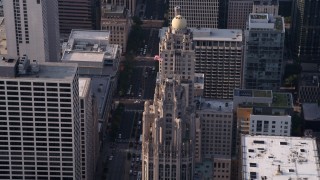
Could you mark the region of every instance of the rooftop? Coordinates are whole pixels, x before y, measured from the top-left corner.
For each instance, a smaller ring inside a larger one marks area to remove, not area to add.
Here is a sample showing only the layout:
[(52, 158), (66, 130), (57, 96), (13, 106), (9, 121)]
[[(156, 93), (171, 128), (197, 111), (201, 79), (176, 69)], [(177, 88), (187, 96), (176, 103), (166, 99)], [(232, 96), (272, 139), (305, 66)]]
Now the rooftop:
[(309, 72), (302, 72), (300, 75), (300, 86), (308, 86), (319, 87), (320, 89), (320, 72), (313, 72), (315, 73)]
[(89, 78), (79, 78), (79, 97), (82, 98), (87, 96), (90, 89), (90, 83), (91, 79)]
[(303, 110), (303, 115), (305, 120), (310, 121), (320, 121), (320, 105), (317, 103), (304, 103), (302, 104)]
[(116, 59), (117, 57), (118, 51), (120, 51), (119, 45), (109, 44), (109, 39), (110, 33), (109, 31), (87, 30), (72, 30), (68, 41), (66, 45), (65, 44), (65, 48), (61, 61), (69, 61), (100, 62), (104, 62), (105, 59)]
[(125, 6), (115, 5), (111, 5), (106, 3), (101, 5), (101, 12), (102, 18), (110, 18), (121, 17), (125, 17), (126, 13), (126, 11)]
[[(233, 41), (242, 42), (242, 30), (234, 29), (222, 29), (204, 28), (189, 28), (193, 34), (193, 39), (197, 41), (202, 41), (200, 40), (207, 41)], [(160, 29), (159, 36), (160, 38), (164, 38), (165, 37), (165, 33), (167, 29), (166, 27), (162, 27), (164, 28)]]
[(272, 92), (272, 90), (261, 90), (241, 89), (235, 89), (234, 92), (234, 98), (238, 98), (236, 97), (242, 98), (243, 103), (240, 102), (241, 106), (246, 106), (250, 107), (254, 106), (259, 107), (293, 107), (293, 101), (292, 96), (290, 93), (286, 93)]
[[(78, 68), (77, 64), (71, 63), (62, 63), (46, 62), (40, 63), (35, 61), (30, 64), (30, 71), (29, 72), (29, 67), (25, 66), (28, 71), (27, 70), (25, 74), (19, 72), (14, 68), (13, 67), (17, 66), (18, 68), (18, 65), (21, 60), (17, 61), (17, 59), (8, 59), (8, 61), (0, 60), (0, 67), (3, 67), (7, 69), (2, 69), (5, 71), (13, 71), (11, 72), (4, 72), (10, 74), (15, 74), (15, 76), (3, 76), (9, 78), (30, 79), (40, 79), (61, 80), (69, 80), (69, 81), (73, 80), (77, 72), (77, 68)], [(38, 70), (34, 71), (31, 67), (33, 68), (34, 64), (36, 66)]]
[(230, 112), (230, 114), (233, 110), (233, 101), (231, 100), (216, 100), (210, 99), (198, 98), (197, 101), (197, 109), (202, 110), (207, 110), (217, 112)]
[(254, 3), (254, 5), (265, 5), (263, 6), (270, 5), (279, 5), (279, 4), (278, 0), (255, 0)]
[(284, 21), (283, 17), (273, 17), (273, 15), (264, 13), (250, 13), (249, 18), (249, 24), (248, 24), (250, 31), (251, 29), (258, 30), (264, 30), (268, 29), (275, 30), (283, 32), (285, 31), (284, 22)]
[(260, 179), (271, 180), (269, 179), (277, 180), (300, 179), (317, 180), (320, 178), (318, 157), (316, 143), (313, 138), (287, 137), (275, 136), (257, 136), (243, 135), (241, 140), (242, 148), (242, 175), (243, 179)]
[(235, 89), (234, 92), (234, 96), (238, 96), (251, 97), (267, 97), (271, 98), (272, 96), (272, 90), (260, 90), (244, 89)]
[(98, 107), (99, 118), (102, 119), (103, 119), (105, 111), (105, 108), (107, 104), (107, 99), (110, 88), (110, 78), (106, 77), (100, 77), (96, 76), (91, 78), (91, 90), (94, 95), (95, 99), (97, 103)]
[(195, 178), (196, 180), (200, 179), (198, 180), (205, 179), (211, 179), (209, 178), (213, 177), (213, 171), (212, 173), (213, 167), (213, 162), (210, 160), (205, 160), (201, 163), (199, 163), (195, 164)]

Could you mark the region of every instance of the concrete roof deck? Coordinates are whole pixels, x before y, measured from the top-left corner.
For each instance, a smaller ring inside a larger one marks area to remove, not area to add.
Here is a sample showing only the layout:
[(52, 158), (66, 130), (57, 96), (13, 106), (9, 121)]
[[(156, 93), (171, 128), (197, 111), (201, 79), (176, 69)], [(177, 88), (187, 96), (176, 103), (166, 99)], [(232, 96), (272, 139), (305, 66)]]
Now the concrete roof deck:
[[(241, 140), (242, 144), (242, 164), (243, 172), (242, 177), (245, 179), (271, 179), (276, 180), (301, 179), (307, 178), (309, 180), (317, 180), (320, 178), (318, 157), (316, 143), (314, 139), (310, 138), (291, 137), (271, 136), (256, 136), (244, 135)], [(281, 171), (277, 171), (279, 167)]]

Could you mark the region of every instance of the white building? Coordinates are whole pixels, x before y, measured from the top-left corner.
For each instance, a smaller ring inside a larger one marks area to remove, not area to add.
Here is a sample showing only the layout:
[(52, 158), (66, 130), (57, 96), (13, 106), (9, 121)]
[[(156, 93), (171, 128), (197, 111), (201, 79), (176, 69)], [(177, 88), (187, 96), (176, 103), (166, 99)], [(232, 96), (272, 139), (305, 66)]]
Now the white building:
[(218, 28), (219, 4), (219, 0), (200, 0), (202, 1), (196, 0), (170, 0), (169, 3), (169, 20), (172, 20), (175, 16), (175, 7), (179, 6), (180, 8), (181, 6), (181, 15), (187, 19), (188, 23), (188, 27), (195, 28), (199, 27), (202, 28)]
[(80, 105), (81, 137), (80, 142), (81, 148), (80, 146), (81, 154), (81, 178), (88, 180), (93, 180), (94, 178), (96, 163), (96, 153), (99, 148), (98, 143), (98, 122), (94, 111), (92, 103), (93, 103), (92, 97), (91, 86), (90, 87), (91, 82), (91, 78), (79, 78), (79, 91)]
[(80, 179), (81, 172), (80, 167), (80, 112), (79, 89), (78, 77), (76, 64), (60, 63), (38, 63), (34, 61), (28, 61), (27, 57), (23, 56), (19, 61), (13, 58), (5, 58), (0, 61), (0, 115), (1, 123), (0, 132), (1, 136), (0, 141), (0, 160), (1, 168), (0, 179)]
[[(243, 43), (242, 30), (224, 29), (202, 28), (189, 28), (193, 35), (193, 44), (195, 47), (196, 64), (195, 65), (195, 72), (204, 74), (204, 90), (203, 94), (205, 98), (227, 99), (231, 99), (233, 96), (233, 90), (241, 87), (243, 51)], [(165, 36), (165, 28), (162, 28), (160, 32), (160, 37), (163, 39)]]
[(250, 134), (253, 135), (263, 135), (282, 136), (290, 136), (291, 132), (291, 116), (289, 115), (278, 116), (266, 115), (255, 115), (251, 114), (250, 117)]
[(28, 0), (5, 0), (3, 3), (7, 37), (7, 45), (8, 55), (13, 56), (21, 56), (25, 54), (32, 60), (45, 61), (59, 61), (60, 59), (59, 25), (57, 0), (36, 0), (32, 1)]
[(275, 179), (278, 180), (289, 180), (287, 179), (296, 180), (301, 179), (316, 180), (320, 179), (319, 162), (316, 143), (315, 139), (309, 138), (292, 137), (270, 136), (257, 136), (243, 135), (241, 138), (241, 156), (242, 163), (240, 163), (241, 168), (240, 175), (241, 179), (246, 180), (256, 179), (263, 180)]
[(228, 19), (227, 28), (230, 29), (244, 29), (246, 28), (246, 24), (250, 13), (264, 13), (273, 14), (274, 16), (278, 16), (279, 4), (278, 0), (229, 0), (228, 4)]
[(78, 63), (80, 75), (100, 75), (116, 76), (118, 70), (121, 52), (119, 45), (111, 44), (109, 43), (110, 33), (109, 31), (91, 30), (72, 30), (68, 41), (64, 49), (61, 61), (63, 62)]
[(282, 80), (282, 76), (284, 68), (283, 56), (284, 50), (284, 42), (285, 32), (284, 21), (283, 17), (275, 17), (269, 14), (258, 13), (251, 13), (249, 17), (247, 28), (245, 31), (245, 48), (244, 55), (243, 78), (243, 88), (248, 89), (256, 89), (277, 90), (280, 88)]

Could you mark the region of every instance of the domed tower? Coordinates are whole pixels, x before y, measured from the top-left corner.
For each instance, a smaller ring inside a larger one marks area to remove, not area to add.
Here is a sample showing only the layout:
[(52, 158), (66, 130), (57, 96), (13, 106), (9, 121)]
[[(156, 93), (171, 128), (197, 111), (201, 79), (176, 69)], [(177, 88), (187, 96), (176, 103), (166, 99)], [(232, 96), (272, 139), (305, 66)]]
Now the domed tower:
[(143, 159), (142, 166), (142, 180), (157, 179), (182, 179), (189, 180), (193, 179), (194, 161), (195, 125), (195, 109), (193, 105), (193, 98), (195, 54), (192, 41), (192, 34), (187, 27), (187, 21), (179, 12), (180, 8), (176, 6), (176, 15), (172, 22), (172, 26), (168, 27), (165, 38), (160, 41), (159, 53), (161, 58), (153, 104), (149, 102), (145, 104), (145, 109), (143, 115), (143, 130), (142, 155)]

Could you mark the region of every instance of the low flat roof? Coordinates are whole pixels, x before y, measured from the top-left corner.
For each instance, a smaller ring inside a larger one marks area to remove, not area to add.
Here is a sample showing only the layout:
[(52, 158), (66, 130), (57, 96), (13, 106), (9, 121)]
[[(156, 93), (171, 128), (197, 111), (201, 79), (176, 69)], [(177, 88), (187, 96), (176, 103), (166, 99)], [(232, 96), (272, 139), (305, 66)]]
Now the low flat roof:
[(62, 61), (84, 61), (99, 62), (103, 62), (104, 58), (104, 53), (102, 52), (86, 52), (76, 51), (72, 51), (69, 53), (64, 53), (63, 58), (62, 56)]
[(242, 42), (242, 30), (238, 29), (222, 29), (204, 28), (190, 28), (190, 29), (193, 33), (193, 39), (196, 40), (202, 40), (221, 41), (237, 41)]
[(226, 113), (227, 112), (232, 113), (233, 111), (233, 101), (231, 100), (222, 100), (224, 99), (219, 100), (207, 99), (199, 98), (200, 106), (200, 110), (207, 110), (215, 112), (222, 112)]
[(87, 39), (104, 40), (109, 40), (110, 35), (110, 31), (104, 30), (72, 30), (70, 35), (69, 39)]
[(317, 104), (319, 103), (303, 103), (302, 106), (303, 107), (303, 111), (304, 119), (308, 121), (320, 121), (320, 105)]
[(245, 89), (235, 89), (234, 92), (234, 96), (249, 97), (267, 97), (271, 98), (273, 96), (272, 91), (273, 90), (261, 90)]
[[(193, 39), (197, 41), (231, 41), (242, 42), (242, 30), (238, 29), (223, 29), (203, 28), (189, 28), (193, 33)], [(159, 36), (161, 39), (164, 38), (166, 32), (168, 27), (163, 27), (159, 32)]]
[(268, 179), (278, 180), (299, 179), (318, 180), (320, 176), (316, 142), (313, 138), (288, 137), (276, 136), (259, 136), (243, 135), (241, 140), (242, 154), (242, 179), (263, 179), (270, 180)]
[(99, 118), (103, 118), (105, 112), (104, 112), (106, 104), (107, 103), (106, 100), (107, 99), (110, 88), (110, 78), (108, 77), (101, 77), (94, 76), (91, 80), (91, 90), (95, 97), (98, 107)]

